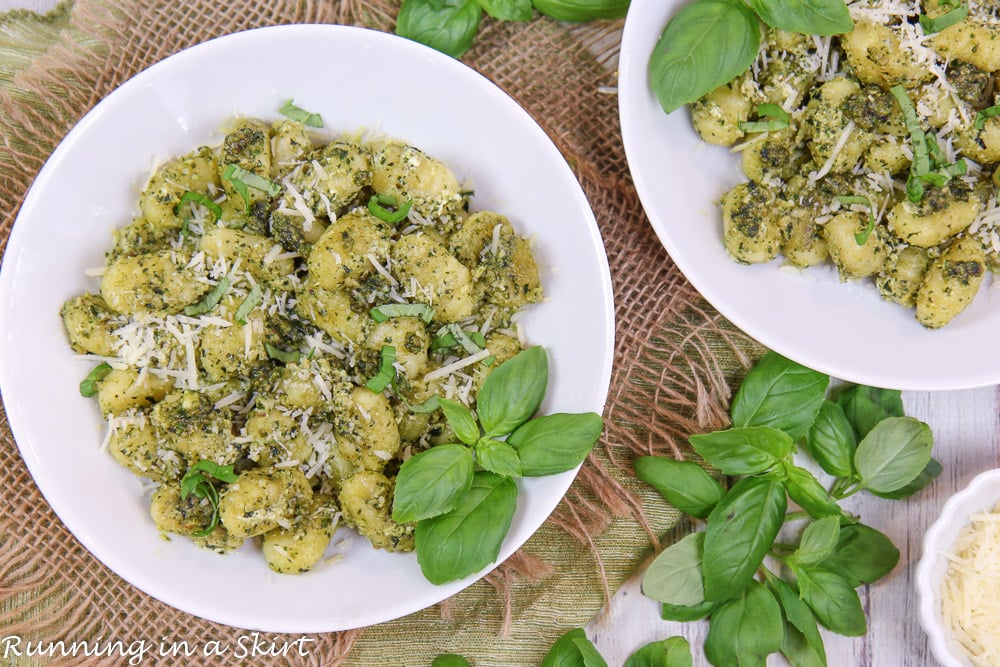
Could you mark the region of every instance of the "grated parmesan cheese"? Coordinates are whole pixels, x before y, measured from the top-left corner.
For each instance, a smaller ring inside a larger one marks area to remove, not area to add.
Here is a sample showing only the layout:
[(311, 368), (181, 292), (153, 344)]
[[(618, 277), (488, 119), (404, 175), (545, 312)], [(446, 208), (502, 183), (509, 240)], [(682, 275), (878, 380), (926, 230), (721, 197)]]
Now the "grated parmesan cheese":
[(994, 667), (1000, 663), (1000, 504), (991, 510), (970, 516), (970, 522), (961, 532), (950, 553), (944, 554), (950, 562), (941, 589), (943, 621), (975, 667)]

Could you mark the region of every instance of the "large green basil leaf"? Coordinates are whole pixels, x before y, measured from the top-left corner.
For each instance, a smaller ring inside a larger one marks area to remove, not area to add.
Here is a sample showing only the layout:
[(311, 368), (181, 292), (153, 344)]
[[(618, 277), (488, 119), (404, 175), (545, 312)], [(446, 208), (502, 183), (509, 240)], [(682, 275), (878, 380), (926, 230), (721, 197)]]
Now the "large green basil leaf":
[(693, 661), (688, 641), (684, 638), (679, 636), (675, 636), (664, 640), (650, 643), (642, 647), (627, 659), (623, 667), (692, 667)]
[(487, 375), (477, 396), (477, 410), (480, 421), (488, 437), (499, 437), (510, 433), (530, 419), (538, 409), (545, 394), (548, 378), (548, 358), (543, 346), (535, 346), (526, 349), (501, 364)]
[(468, 491), (461, 495), (455, 508), (446, 514), (418, 521), (415, 532), (415, 549), (418, 562), (424, 575), (431, 583), (439, 584), (465, 577), (478, 571), (496, 561), (504, 538), (510, 526), (517, 504), (517, 487), (512, 479), (487, 472), (477, 472)]
[(800, 597), (811, 609), (821, 624), (831, 631), (847, 636), (862, 636), (867, 630), (866, 617), (857, 593), (851, 583), (839, 574), (827, 570), (802, 568), (795, 569)]
[(437, 397), (438, 404), (452, 429), (462, 442), (469, 445), (475, 445), (479, 439), (480, 435), (479, 427), (471, 410), (459, 402), (440, 397)]
[(477, 0), (480, 5), (487, 14), (496, 19), (506, 21), (530, 21), (534, 16), (531, 0)]
[(804, 446), (809, 454), (826, 473), (837, 477), (850, 477), (853, 472), (853, 457), (857, 444), (852, 426), (840, 405), (825, 399), (815, 421), (806, 436)]
[(459, 497), (468, 491), (473, 481), (474, 462), (470, 449), (458, 444), (448, 444), (436, 446), (412, 456), (401, 466), (396, 479), (392, 516), (394, 521), (401, 523), (417, 521), (449, 512), (455, 507)]
[(835, 400), (843, 409), (854, 430), (857, 442), (865, 437), (876, 424), (888, 417), (901, 417), (905, 415), (900, 390), (883, 389), (862, 385), (850, 385), (838, 389), (835, 393)]
[(764, 665), (768, 655), (780, 650), (784, 633), (784, 625), (780, 608), (773, 594), (762, 584), (754, 580), (750, 582), (741, 595), (723, 604), (712, 614), (704, 646), (706, 656), (710, 662), (718, 667), (727, 666)]
[(770, 427), (740, 427), (704, 434), (690, 435), (689, 441), (699, 455), (709, 463), (727, 475), (746, 475), (760, 473), (772, 468), (791, 456), (794, 443), (790, 436), (784, 432)]
[(826, 667), (825, 645), (818, 629), (816, 617), (811, 610), (800, 598), (797, 592), (786, 582), (768, 572), (766, 582), (783, 609), (786, 622), (785, 635), (781, 650), (794, 667)]
[(826, 489), (811, 472), (803, 468), (785, 463), (783, 469), (786, 475), (787, 492), (790, 498), (811, 516), (818, 518), (841, 515), (842, 511), (838, 503), (831, 497)]
[(749, 584), (775, 539), (783, 523), (787, 504), (786, 488), (780, 480), (767, 477), (750, 477), (738, 481), (708, 517), (703, 550), (703, 567), (705, 599), (721, 601), (734, 597)]
[(732, 426), (766, 426), (782, 430), (796, 440), (804, 436), (815, 421), (824, 401), (829, 382), (829, 376), (812, 370), (789, 360), (773, 352), (767, 352), (749, 372), (740, 387), (731, 407)]
[(915, 494), (925, 488), (939, 476), (943, 470), (942, 465), (936, 460), (932, 458), (917, 477), (908, 484), (894, 491), (888, 492), (882, 492), (872, 491), (873, 495), (887, 499), (903, 499)]
[(741, 0), (696, 0), (684, 6), (668, 23), (653, 50), (648, 68), (650, 86), (665, 112), (670, 113), (684, 105), (693, 102), (747, 70), (758, 54), (760, 42), (760, 27), (756, 14)]
[(902, 488), (914, 481), (924, 470), (931, 459), (933, 436), (927, 424), (910, 417), (889, 417), (877, 423), (859, 444), (855, 453), (854, 462), (862, 487), (882, 493), (888, 493)]
[(575, 628), (567, 632), (555, 642), (541, 663), (540, 667), (607, 667), (606, 663), (591, 642), (587, 638), (583, 629)]
[(581, 22), (602, 19), (613, 19), (625, 17), (629, 4), (629, 0), (533, 0), (533, 4), (539, 12), (560, 21), (575, 22)]
[(596, 443), (603, 429), (603, 421), (600, 415), (593, 413), (571, 414), (557, 413), (529, 420), (511, 433), (506, 442), (516, 450), (520, 460), (521, 473), (525, 476), (543, 476), (571, 470), (583, 462)]
[(658, 456), (644, 456), (636, 459), (634, 466), (638, 478), (654, 487), (667, 501), (683, 512), (699, 518), (706, 518), (715, 506), (725, 494), (725, 490), (719, 482), (700, 466), (693, 462), (676, 460)]
[(840, 518), (835, 516), (829, 516), (807, 524), (801, 536), (799, 546), (793, 554), (789, 557), (789, 561), (801, 566), (817, 565), (829, 556), (837, 546), (840, 533)]
[(842, 525), (837, 545), (823, 564), (824, 568), (842, 575), (856, 586), (863, 583), (871, 584), (885, 576), (895, 567), (901, 554), (889, 538), (877, 530), (863, 524)]
[(461, 57), (471, 46), (478, 32), (483, 10), (475, 0), (403, 0), (397, 16), (396, 34), (424, 44), (456, 58)]
[(751, 5), (763, 21), (771, 26), (785, 31), (827, 36), (847, 33), (853, 29), (853, 22), (844, 0), (751, 0)]
[(660, 602), (674, 606), (689, 607), (702, 604), (705, 600), (702, 572), (702, 559), (704, 539), (704, 532), (697, 532), (688, 535), (660, 553), (647, 569), (642, 578), (641, 589), (644, 595)]

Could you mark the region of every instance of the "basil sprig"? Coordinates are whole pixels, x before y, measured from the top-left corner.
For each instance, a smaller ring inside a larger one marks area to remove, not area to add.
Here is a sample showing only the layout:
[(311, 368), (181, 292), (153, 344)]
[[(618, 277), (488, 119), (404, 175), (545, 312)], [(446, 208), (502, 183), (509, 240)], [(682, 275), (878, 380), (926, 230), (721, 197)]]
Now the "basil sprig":
[(428, 581), (439, 584), (469, 576), (495, 561), (516, 509), (518, 490), (514, 477), (548, 475), (571, 470), (583, 462), (602, 432), (603, 420), (595, 413), (571, 414), (559, 413), (534, 418), (547, 388), (548, 362), (544, 347), (529, 347), (489, 372), (477, 396), (478, 415), (461, 403), (440, 397), (435, 400), (459, 442), (439, 445), (412, 456), (403, 463), (396, 478), (392, 517), (397, 523), (416, 522), (415, 548), (419, 565)]
[[(583, 628), (573, 628), (565, 633), (555, 641), (541, 663), (539, 667), (607, 667), (607, 663), (587, 637)], [(653, 641), (643, 646), (628, 657), (622, 667), (692, 667), (693, 661), (688, 641), (679, 635), (660, 641)], [(461, 656), (454, 654), (441, 654), (433, 660), (431, 667), (469, 667), (469, 663)]]
[(648, 67), (650, 86), (665, 112), (670, 113), (684, 105), (695, 101), (746, 71), (756, 58), (760, 47), (760, 22), (787, 31), (819, 35), (845, 34), (854, 28), (844, 0), (752, 0), (749, 5), (742, 0), (695, 0), (682, 8), (668, 23), (653, 50)]
[[(942, 469), (931, 456), (933, 438), (928, 425), (904, 415), (900, 392), (850, 384), (829, 392), (829, 377), (768, 352), (746, 376), (731, 405), (732, 428), (689, 437), (693, 448), (717, 474), (695, 463), (656, 457), (640, 457), (635, 463), (636, 474), (682, 511), (705, 520), (705, 530), (687, 536), (664, 550), (649, 566), (642, 580), (642, 593), (661, 603), (661, 615), (668, 620), (686, 621), (710, 618), (704, 651), (712, 665), (763, 664), (768, 654), (780, 652), (793, 664), (827, 664), (819, 626), (843, 635), (856, 636), (866, 633), (866, 618), (855, 588), (884, 578), (898, 563), (899, 551), (886, 536), (841, 509), (841, 500), (863, 490), (884, 498), (904, 498), (927, 486)], [(812, 472), (792, 462), (797, 446), (834, 479), (828, 490)], [(805, 522), (797, 542), (777, 544), (778, 532), (790, 521)], [(738, 477), (727, 491), (715, 477), (724, 474)], [(769, 557), (783, 563), (782, 574), (772, 571), (764, 559)], [(788, 511), (789, 500), (802, 509)]]
[(219, 518), (219, 499), (218, 492), (212, 480), (227, 483), (237, 482), (237, 478), (232, 465), (221, 465), (209, 460), (200, 460), (188, 469), (180, 481), (182, 499), (193, 494), (208, 501), (212, 508), (212, 515), (208, 525), (203, 529), (194, 533), (193, 537), (203, 537), (212, 533), (218, 524)]

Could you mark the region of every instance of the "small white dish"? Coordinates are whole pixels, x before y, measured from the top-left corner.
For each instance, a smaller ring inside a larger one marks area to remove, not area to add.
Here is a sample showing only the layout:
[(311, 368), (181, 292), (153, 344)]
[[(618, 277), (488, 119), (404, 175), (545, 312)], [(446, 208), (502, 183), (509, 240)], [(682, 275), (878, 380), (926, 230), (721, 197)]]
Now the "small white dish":
[(842, 283), (832, 264), (800, 271), (782, 266), (782, 259), (749, 267), (732, 261), (723, 248), (720, 197), (744, 179), (739, 157), (726, 148), (707, 145), (695, 132), (686, 108), (665, 115), (648, 83), (648, 59), (667, 22), (688, 0), (632, 0), (625, 24), (620, 54), (618, 95), (623, 142), (633, 181), (652, 226), (671, 258), (696, 289), (726, 318), (770, 349), (811, 368), (851, 382), (904, 390), (948, 390), (1000, 384), (1000, 346), (995, 345), (995, 332), (1000, 329), (1000, 308), (989, 277), (972, 305), (942, 330), (927, 330), (916, 321), (912, 311), (881, 299), (875, 286), (859, 282)]
[(963, 650), (952, 637), (942, 618), (941, 586), (950, 563), (944, 554), (952, 549), (961, 532), (969, 523), (969, 517), (979, 512), (991, 510), (1000, 502), (1000, 468), (978, 474), (966, 488), (955, 494), (945, 502), (939, 517), (926, 532), (923, 541), (923, 552), (915, 573), (915, 585), (919, 601), (919, 620), (927, 635), (931, 651), (942, 667), (968, 667), (972, 664), (964, 655)]
[[(225, 557), (198, 548), (185, 539), (162, 540), (148, 515), (148, 501), (135, 477), (99, 449), (105, 426), (94, 402), (79, 396), (78, 385), (91, 366), (74, 359), (58, 314), (63, 301), (98, 287), (84, 270), (102, 266), (113, 228), (127, 224), (136, 212), (138, 193), (153, 167), (164, 159), (222, 141), (222, 124), (236, 115), (276, 120), (281, 103), (292, 97), (300, 107), (321, 113), (329, 133), (366, 131), (410, 142), (474, 183), (473, 209), (493, 209), (506, 215), (518, 231), (532, 239), (547, 300), (527, 310), (522, 322), (529, 343), (544, 345), (550, 356), (550, 386), (542, 412), (602, 412), (610, 380), (614, 333), (614, 312), (609, 269), (598, 227), (584, 193), (562, 155), (528, 113), (498, 87), (458, 61), (401, 37), (364, 29), (329, 25), (295, 25), (254, 30), (212, 40), (166, 59), (129, 80), (89, 112), (57, 148), (31, 188), (12, 231), (0, 273), (0, 386), (11, 429), (25, 462), (47, 501), (80, 542), (114, 572), (154, 597), (194, 615), (246, 629), (295, 633), (336, 631), (391, 620), (433, 604), (465, 588), (491, 569), (438, 587), (424, 580), (414, 555), (379, 552), (358, 536), (350, 537), (340, 560), (301, 576), (273, 575), (252, 545)], [(560, 501), (576, 475), (572, 472), (521, 481), (518, 508), (498, 561), (506, 559), (534, 533)], [(335, 544), (351, 532), (343, 529), (334, 538)]]

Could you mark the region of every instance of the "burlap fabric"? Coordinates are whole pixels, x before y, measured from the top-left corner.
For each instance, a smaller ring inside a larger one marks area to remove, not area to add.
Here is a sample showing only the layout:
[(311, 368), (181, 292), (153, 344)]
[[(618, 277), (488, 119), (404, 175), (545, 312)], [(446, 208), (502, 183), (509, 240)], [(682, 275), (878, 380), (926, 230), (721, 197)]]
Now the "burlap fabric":
[[(573, 166), (595, 211), (605, 242), (613, 277), (617, 324), (613, 379), (605, 414), (607, 431), (562, 505), (523, 549), (486, 579), (442, 604), (397, 621), (357, 631), (308, 636), (308, 655), (254, 660), (258, 664), (428, 665), (436, 654), (450, 650), (468, 656), (476, 666), (537, 664), (555, 637), (571, 627), (586, 624), (601, 608), (610, 593), (638, 568), (678, 519), (676, 512), (641, 488), (629, 472), (635, 454), (668, 453), (682, 457), (687, 435), (725, 424), (730, 388), (761, 349), (704, 303), (666, 256), (646, 220), (629, 176), (618, 127), (614, 64), (621, 21), (572, 26), (541, 18), (526, 24), (486, 22), (465, 61), (505, 89), (536, 118)], [(189, 0), (77, 0), (44, 21), (23, 13), (0, 17), (0, 249), (1, 252), (27, 188), (53, 148), (83, 114), (118, 85), (142, 69), (186, 47), (234, 31), (282, 23), (345, 23), (391, 31), (397, 6), (392, 0), (272, 0), (268, 2)], [(27, 472), (0, 411), (0, 639), (16, 635), (26, 641), (137, 640), (234, 645), (249, 633), (191, 617), (144, 595), (113, 574), (83, 549), (48, 507)], [(77, 658), (5, 660), (11, 664), (126, 664), (124, 659)], [(182, 660), (148, 657), (142, 664), (198, 664), (219, 661), (194, 656)], [(295, 641), (299, 636), (266, 635), (267, 641)]]

